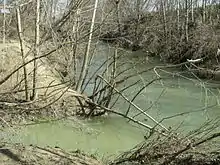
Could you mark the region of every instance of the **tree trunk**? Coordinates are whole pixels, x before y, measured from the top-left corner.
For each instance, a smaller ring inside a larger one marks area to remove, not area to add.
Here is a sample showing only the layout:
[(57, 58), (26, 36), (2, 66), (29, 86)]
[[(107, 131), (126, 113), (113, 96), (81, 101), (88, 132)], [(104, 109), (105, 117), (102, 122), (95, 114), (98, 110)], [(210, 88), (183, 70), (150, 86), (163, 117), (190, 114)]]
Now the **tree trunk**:
[(140, 7), (141, 3), (140, 0), (136, 0), (136, 6), (137, 20), (135, 27), (135, 44), (138, 45), (139, 43), (139, 37), (138, 32), (139, 28), (140, 16)]
[(5, 28), (6, 24), (6, 12), (5, 14), (6, 8), (6, 0), (4, 0), (3, 5), (3, 44), (5, 44), (5, 40), (6, 36), (5, 38), (6, 34), (6, 26)]
[(194, 2), (195, 1), (191, 0), (191, 21), (194, 22)]
[(53, 5), (53, 7), (52, 11), (53, 9), (52, 18), (54, 19), (52, 19), (55, 23), (56, 19), (56, 15), (57, 11), (58, 0), (54, 0)]
[(31, 98), (31, 100), (34, 100), (36, 98), (37, 94), (36, 88), (37, 84), (37, 60), (36, 58), (39, 54), (39, 32), (40, 16), (40, 0), (36, 0), (36, 13), (35, 28), (35, 43), (34, 58), (35, 58), (34, 63), (33, 78), (33, 89), (32, 93), (33, 91)]
[[(18, 6), (16, 10), (17, 18), (17, 29), (20, 43), (21, 55), (22, 59), (22, 63), (25, 64), (24, 48), (23, 45), (23, 35), (21, 23), (20, 13), (20, 9)], [(26, 66), (23, 66), (24, 75), (25, 91), (25, 98), (27, 102), (29, 100), (28, 87), (28, 80), (27, 80), (28, 78), (27, 73)]]
[(84, 79), (86, 78), (85, 75), (86, 77), (86, 72), (88, 65), (88, 61), (90, 50), (91, 43), (92, 39), (93, 32), (95, 19), (96, 17), (96, 13), (98, 2), (100, 0), (95, 0), (95, 3), (93, 13), (91, 25), (89, 34), (89, 38), (86, 48), (84, 57), (83, 62), (82, 68), (81, 71), (78, 82), (76, 89), (79, 93), (81, 91)]
[(188, 0), (185, 0), (185, 41), (188, 42), (188, 30), (189, 16), (188, 4)]
[(51, 4), (48, 4), (48, 15), (49, 23), (51, 24), (53, 21), (54, 13), (53, 8), (54, 10), (54, 0), (49, 0), (51, 1), (47, 0), (49, 1), (47, 2)]
[(162, 0), (161, 1), (162, 10), (163, 16), (163, 22), (164, 32), (164, 36), (167, 43), (167, 24), (166, 11), (166, 4), (165, 6), (166, 2)]
[(203, 24), (206, 20), (206, 0), (202, 0), (202, 18)]
[(177, 4), (177, 29), (179, 33), (180, 25), (180, 7), (179, 0), (176, 0)]
[(117, 8), (116, 9), (117, 20), (118, 30), (119, 34), (121, 34), (121, 30), (120, 19), (120, 0), (118, 0), (116, 4)]
[[(74, 77), (72, 78), (71, 78), (73, 82), (76, 82), (77, 65), (77, 61), (76, 56), (78, 44), (77, 42), (78, 40), (79, 27), (80, 17), (80, 9), (78, 9), (80, 8), (76, 9), (76, 13), (74, 17), (75, 17), (74, 19), (74, 23), (72, 29), (72, 39), (74, 42), (72, 44), (72, 55), (70, 55), (68, 63), (68, 69), (67, 69), (69, 73), (72, 73), (72, 69), (73, 70), (73, 74), (70, 75)], [(73, 68), (72, 67), (73, 65)]]

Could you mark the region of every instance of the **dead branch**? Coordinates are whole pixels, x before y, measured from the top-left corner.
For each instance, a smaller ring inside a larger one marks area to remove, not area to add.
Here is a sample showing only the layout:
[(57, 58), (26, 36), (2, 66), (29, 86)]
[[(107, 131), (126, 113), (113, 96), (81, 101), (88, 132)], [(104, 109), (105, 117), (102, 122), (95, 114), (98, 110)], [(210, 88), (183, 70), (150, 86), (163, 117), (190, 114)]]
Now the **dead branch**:
[[(154, 82), (162, 79), (159, 77), (160, 78), (156, 78), (152, 80), (142, 87), (135, 95), (132, 99), (131, 101), (132, 103), (135, 99), (143, 90)], [(129, 112), (131, 107), (131, 105), (130, 103), (127, 111), (126, 110), (126, 114), (127, 116)]]
[(155, 123), (162, 127), (163, 129), (169, 132), (169, 130), (164, 126), (160, 123), (156, 121), (153, 117), (148, 114), (143, 110), (135, 104), (128, 99), (123, 93), (119, 93), (121, 92), (119, 91), (115, 88), (106, 80), (101, 76), (99, 75), (97, 76), (100, 78), (107, 84), (112, 88), (120, 95), (130, 104), (134, 107), (139, 111), (141, 112)]
[(137, 120), (131, 117), (124, 115), (124, 114), (117, 111), (111, 110), (113, 109), (107, 108), (105, 107), (100, 105), (93, 102), (92, 104), (96, 105), (95, 106), (105, 110), (105, 111), (116, 114), (117, 115), (118, 115), (130, 120), (131, 121), (139, 125), (143, 126), (143, 127), (148, 129), (152, 131), (155, 131), (165, 136), (167, 136), (167, 134), (166, 134), (162, 131), (156, 129), (152, 129), (154, 128)]
[(204, 143), (214, 139), (218, 137), (220, 137), (220, 133), (215, 133), (206, 138), (198, 142), (192, 143), (191, 143), (181, 150), (180, 150), (172, 155), (168, 160), (164, 161), (161, 165), (166, 165), (170, 163), (178, 156), (184, 152), (194, 147), (196, 147)]

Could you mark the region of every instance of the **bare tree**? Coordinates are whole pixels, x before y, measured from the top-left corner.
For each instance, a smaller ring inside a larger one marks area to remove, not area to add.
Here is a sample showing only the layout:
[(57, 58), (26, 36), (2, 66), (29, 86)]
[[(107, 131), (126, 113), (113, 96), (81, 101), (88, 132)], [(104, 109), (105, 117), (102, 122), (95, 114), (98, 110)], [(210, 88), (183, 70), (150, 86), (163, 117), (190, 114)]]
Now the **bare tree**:
[(177, 10), (177, 29), (179, 32), (180, 24), (180, 4), (179, 0), (176, 0)]
[(36, 3), (36, 13), (35, 28), (35, 44), (34, 59), (35, 59), (34, 62), (33, 78), (33, 89), (32, 93), (33, 91), (31, 98), (31, 100), (34, 100), (35, 99), (37, 94), (36, 94), (37, 78), (37, 60), (36, 58), (39, 54), (39, 41), (40, 37), (39, 34), (40, 18), (40, 0), (37, 0)]
[(188, 29), (189, 19), (189, 17), (188, 3), (188, 0), (185, 0), (185, 39), (187, 43), (189, 39)]
[(121, 33), (121, 29), (120, 20), (120, 0), (115, 0), (116, 8), (117, 22), (118, 28), (118, 32)]
[(166, 10), (166, 1), (161, 0), (161, 8), (163, 15), (162, 14), (163, 20), (164, 34), (166, 42), (167, 42), (167, 23)]
[(5, 44), (6, 28), (6, 0), (4, 0), (3, 5), (3, 44)]
[(69, 58), (68, 65), (68, 69), (67, 69), (70, 74), (73, 66), (73, 73), (74, 71), (73, 79), (75, 83), (76, 79), (75, 81), (77, 74), (76, 76), (77, 72), (77, 61), (76, 56), (78, 45), (77, 41), (79, 37), (79, 27), (80, 23), (79, 25), (80, 19), (80, 8), (78, 8), (74, 16), (74, 22), (72, 28), (72, 38), (74, 42), (72, 44), (72, 52)]
[[(20, 43), (21, 55), (22, 59), (22, 63), (25, 64), (24, 46), (23, 43), (23, 35), (21, 23), (20, 11), (20, 7), (18, 7), (16, 8), (17, 20), (17, 29)], [(27, 102), (29, 100), (28, 87), (28, 79), (26, 66), (24, 64), (23, 69), (24, 75), (25, 91), (25, 98)]]
[(194, 2), (195, 1), (191, 0), (191, 21), (194, 22)]
[(207, 4), (206, 0), (202, 0), (202, 21), (205, 22), (206, 20), (206, 2)]
[(85, 79), (87, 67), (88, 67), (88, 62), (90, 50), (90, 47), (92, 39), (93, 32), (96, 15), (96, 13), (98, 2), (100, 0), (95, 0), (94, 8), (93, 13), (92, 20), (90, 28), (88, 43), (87, 44), (84, 57), (81, 71), (78, 82), (76, 89), (78, 92), (81, 91), (82, 86), (83, 84), (83, 80)]

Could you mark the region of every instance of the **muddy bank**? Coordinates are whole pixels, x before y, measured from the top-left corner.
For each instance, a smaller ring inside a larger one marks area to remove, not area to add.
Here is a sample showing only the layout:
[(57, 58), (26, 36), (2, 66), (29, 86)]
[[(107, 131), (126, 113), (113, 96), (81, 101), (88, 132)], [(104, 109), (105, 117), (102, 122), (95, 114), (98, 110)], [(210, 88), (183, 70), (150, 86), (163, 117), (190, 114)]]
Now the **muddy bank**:
[[(10, 43), (0, 44), (0, 50), (2, 58), (2, 61), (0, 61), (0, 79), (1, 83), (0, 90), (0, 126), (5, 127), (12, 126), (18, 124), (23, 124), (33, 122), (37, 122), (41, 121), (45, 119), (46, 121), (55, 119), (59, 119), (76, 116), (88, 116), (88, 114), (93, 115), (93, 113), (97, 114), (100, 110), (96, 113), (96, 110), (89, 111), (90, 106), (86, 104), (87, 96), (79, 93), (74, 90), (74, 83), (70, 80), (63, 80), (63, 77), (59, 74), (61, 74), (62, 70), (58, 70), (59, 66), (55, 65), (47, 56), (40, 58), (37, 62), (38, 69), (37, 78), (37, 84), (36, 86), (37, 96), (33, 101), (29, 97), (27, 101), (25, 95), (25, 84), (22, 64), (22, 60), (20, 52), (20, 45), (18, 41), (11, 41)], [(29, 96), (31, 96), (33, 88), (33, 52), (29, 44), (25, 42), (24, 53), (26, 54), (25, 61), (28, 65), (25, 65), (27, 73), (27, 81), (28, 87), (27, 91)], [(53, 60), (59, 63), (59, 56), (53, 54)], [(48, 54), (48, 49), (47, 51), (45, 47), (42, 51), (42, 54)], [(88, 106), (86, 107), (82, 108), (82, 106)]]
[(4, 144), (0, 144), (0, 164), (3, 165), (19, 165), (17, 164), (28, 165), (42, 164), (53, 165), (57, 164), (76, 165), (100, 165), (104, 164), (102, 163), (95, 158), (95, 156), (91, 155), (87, 155), (82, 152), (79, 150), (74, 151), (70, 152), (65, 151), (58, 147), (43, 147), (35, 146), (29, 145), (31, 146), (27, 146), (20, 144), (10, 144), (2, 143)]
[[(38, 68), (37, 81), (37, 96), (35, 100), (25, 100), (24, 79), (23, 68), (17, 70), (22, 64), (22, 58), (21, 58), (19, 42), (15, 41), (11, 41), (11, 43), (1, 44), (0, 49), (1, 55), (3, 59), (0, 63), (0, 78), (1, 82), (0, 91), (0, 107), (1, 125), (6, 126), (20, 123), (21, 122), (25, 122), (25, 120), (34, 121), (40, 118), (45, 118), (49, 117), (54, 118), (58, 118), (62, 117), (66, 115), (74, 115), (76, 112), (77, 102), (75, 96), (78, 94), (74, 91), (68, 89), (68, 84), (62, 83), (55, 69), (50, 66), (47, 58), (42, 58), (37, 61)], [(29, 97), (32, 92), (33, 66), (33, 62), (26, 65), (27, 74), (28, 90)], [(26, 42), (24, 51), (27, 55), (25, 59), (26, 62), (33, 60), (33, 54), (29, 46)], [(16, 71), (16, 72), (7, 79), (6, 80), (7, 76)], [(64, 111), (65, 110), (61, 110), (68, 107), (66, 106), (70, 107)]]

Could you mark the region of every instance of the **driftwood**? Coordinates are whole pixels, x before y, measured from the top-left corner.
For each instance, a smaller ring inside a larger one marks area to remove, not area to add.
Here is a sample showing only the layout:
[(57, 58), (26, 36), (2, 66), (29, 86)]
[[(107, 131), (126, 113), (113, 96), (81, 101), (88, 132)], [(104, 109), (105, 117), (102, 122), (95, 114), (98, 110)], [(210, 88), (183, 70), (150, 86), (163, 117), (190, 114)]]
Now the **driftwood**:
[(198, 76), (198, 77), (208, 79), (206, 78), (218, 81), (220, 80), (220, 70), (216, 70), (204, 68), (196, 68), (198, 69), (194, 69), (190, 70), (190, 71)]
[[(184, 137), (180, 138), (175, 136), (171, 134), (168, 138), (164, 138), (156, 135), (145, 141), (141, 143), (129, 151), (125, 152), (113, 161), (109, 165), (124, 164), (128, 162), (131, 164), (137, 164), (137, 165), (141, 164), (162, 165), (203, 165), (220, 164), (220, 153), (212, 150), (213, 145), (210, 141), (215, 139), (219, 137), (220, 133), (215, 133), (208, 136), (203, 139), (199, 140), (191, 139)], [(205, 145), (203, 144), (208, 143)]]

